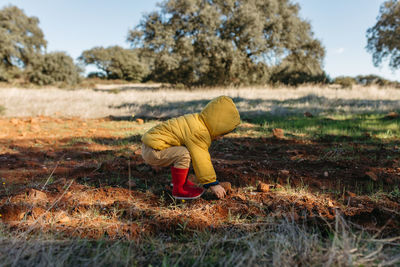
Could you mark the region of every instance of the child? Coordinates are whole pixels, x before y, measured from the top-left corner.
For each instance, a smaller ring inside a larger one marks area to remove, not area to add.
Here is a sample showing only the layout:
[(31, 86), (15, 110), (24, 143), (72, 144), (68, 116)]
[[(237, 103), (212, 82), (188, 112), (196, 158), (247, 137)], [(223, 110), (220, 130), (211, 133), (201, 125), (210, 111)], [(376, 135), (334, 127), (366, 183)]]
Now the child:
[(149, 164), (153, 166), (163, 167), (172, 165), (171, 170), (173, 188), (172, 195), (178, 199), (195, 199), (200, 197), (204, 193), (204, 189), (197, 186), (186, 178), (189, 170), (190, 162), (192, 159), (194, 171), (198, 180), (206, 189), (210, 188), (213, 193), (219, 198), (223, 198), (226, 193), (224, 189), (216, 179), (216, 174), (214, 170), (208, 150), (212, 141), (225, 134), (230, 132), (235, 129), (240, 122), (240, 116), (232, 99), (226, 96), (220, 96), (210, 101), (200, 113), (189, 114), (168, 120), (154, 127), (146, 132), (142, 138), (142, 158)]

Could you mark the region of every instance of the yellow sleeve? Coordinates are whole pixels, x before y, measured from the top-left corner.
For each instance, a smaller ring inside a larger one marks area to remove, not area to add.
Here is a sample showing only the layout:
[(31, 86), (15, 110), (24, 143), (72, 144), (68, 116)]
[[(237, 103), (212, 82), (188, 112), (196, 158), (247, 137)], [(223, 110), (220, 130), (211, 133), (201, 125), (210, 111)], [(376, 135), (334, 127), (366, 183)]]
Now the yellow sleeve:
[(216, 182), (216, 174), (212, 164), (210, 155), (208, 151), (208, 147), (201, 147), (193, 143), (186, 144), (189, 151), (192, 159), (192, 163), (196, 177), (200, 183), (205, 184)]

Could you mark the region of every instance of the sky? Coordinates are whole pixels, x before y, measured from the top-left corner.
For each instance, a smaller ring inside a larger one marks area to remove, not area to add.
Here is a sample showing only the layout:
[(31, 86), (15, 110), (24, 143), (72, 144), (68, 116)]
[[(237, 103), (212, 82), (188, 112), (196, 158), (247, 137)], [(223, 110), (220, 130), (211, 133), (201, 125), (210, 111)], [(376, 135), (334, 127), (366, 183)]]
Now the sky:
[[(130, 44), (126, 42), (128, 31), (138, 24), (144, 14), (157, 9), (156, 4), (161, 0), (33, 0), (0, 0), (0, 8), (11, 4), (23, 9), (28, 16), (36, 16), (41, 21), (39, 25), (43, 32), (48, 43), (47, 52), (64, 51), (76, 59), (85, 50), (98, 46), (105, 46), (118, 45), (128, 48)], [(375, 74), (391, 80), (400, 80), (400, 70), (394, 72), (386, 66), (374, 67), (372, 61), (372, 57), (365, 49), (367, 42), (365, 35), (367, 29), (375, 24), (379, 9), (384, 0), (291, 0), (300, 5), (300, 16), (311, 23), (314, 36), (321, 41), (326, 50), (326, 56), (324, 62), (324, 70), (333, 78), (339, 76), (351, 76), (371, 74)]]

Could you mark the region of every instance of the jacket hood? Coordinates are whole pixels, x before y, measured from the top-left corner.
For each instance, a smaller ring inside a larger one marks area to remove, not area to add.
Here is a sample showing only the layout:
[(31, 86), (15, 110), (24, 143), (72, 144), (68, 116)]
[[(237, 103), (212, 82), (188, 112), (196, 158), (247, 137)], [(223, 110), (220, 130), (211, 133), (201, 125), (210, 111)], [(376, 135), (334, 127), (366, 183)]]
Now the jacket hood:
[(240, 123), (240, 116), (238, 111), (233, 101), (230, 97), (225, 96), (221, 96), (214, 99), (210, 102), (205, 107), (200, 114), (204, 121), (209, 131), (212, 138), (228, 133), (235, 129)]

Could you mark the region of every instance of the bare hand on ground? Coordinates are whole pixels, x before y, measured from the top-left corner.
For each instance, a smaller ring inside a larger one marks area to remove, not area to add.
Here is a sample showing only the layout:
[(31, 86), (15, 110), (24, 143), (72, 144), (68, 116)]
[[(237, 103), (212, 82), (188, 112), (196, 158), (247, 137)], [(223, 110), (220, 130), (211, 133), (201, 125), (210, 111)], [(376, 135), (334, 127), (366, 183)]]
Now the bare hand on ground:
[(219, 185), (211, 186), (210, 188), (213, 193), (219, 198), (221, 198), (225, 197), (226, 193), (225, 189), (222, 186), (218, 184)]

